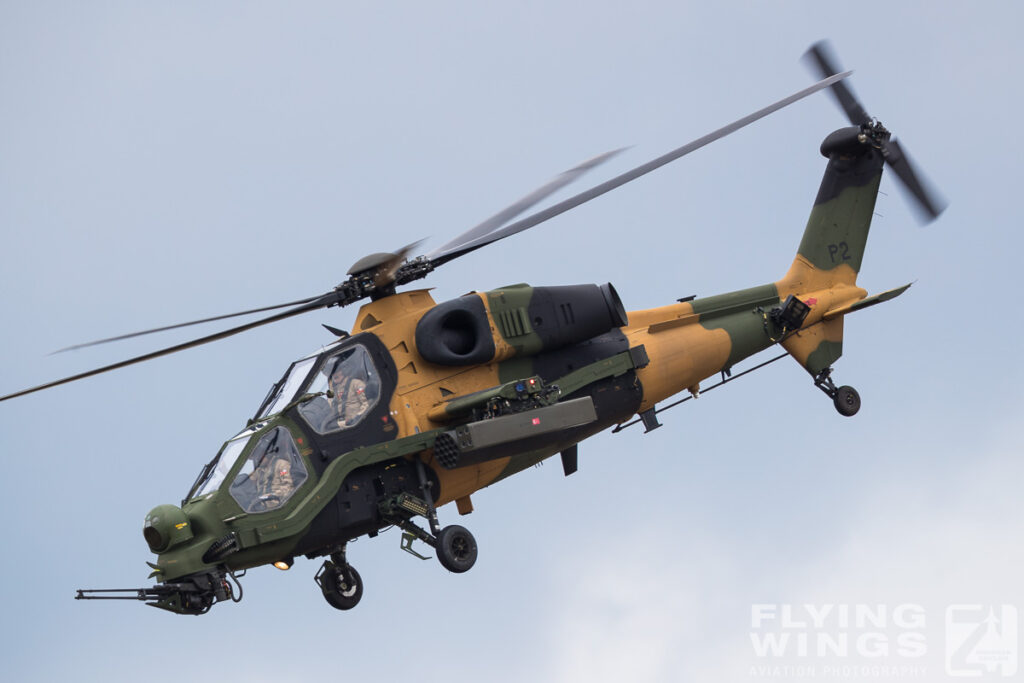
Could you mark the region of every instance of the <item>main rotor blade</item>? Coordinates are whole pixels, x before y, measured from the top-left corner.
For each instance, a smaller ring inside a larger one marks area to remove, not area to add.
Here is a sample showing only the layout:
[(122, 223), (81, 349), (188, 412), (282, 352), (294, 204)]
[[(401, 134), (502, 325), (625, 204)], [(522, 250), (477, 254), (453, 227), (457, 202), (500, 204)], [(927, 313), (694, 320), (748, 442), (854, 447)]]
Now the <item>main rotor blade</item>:
[(429, 260), (443, 252), (476, 240), (498, 228), (590, 170), (623, 151), (625, 147), (604, 153), (582, 163), (577, 166), (562, 173), (547, 183), (471, 229), (459, 235), (426, 255)]
[(99, 368), (10, 394), (0, 397), (0, 402), (107, 372), (175, 353), (184, 350), (229, 337), (254, 328), (282, 320), (326, 306), (333, 300), (329, 294), (319, 297), (297, 308), (282, 312), (269, 317), (196, 339)]
[(948, 205), (919, 175), (914, 166), (896, 139), (892, 138), (883, 145), (882, 150), (885, 159), (907, 190), (917, 200), (911, 204), (919, 209), (919, 220), (923, 223), (929, 222), (939, 216)]
[(186, 322), (154, 328), (78, 344), (66, 347), (53, 351), (50, 355), (79, 349), (150, 334), (184, 327), (262, 312), (300, 305), (317, 299), (320, 295), (287, 303), (253, 309)]
[[(872, 118), (855, 97), (847, 84), (843, 83), (836, 83), (832, 88), (833, 93), (852, 124), (857, 126), (872, 123)], [(835, 58), (834, 51), (828, 41), (823, 40), (813, 44), (803, 56), (816, 70), (821, 77), (827, 77), (838, 73), (837, 61)]]
[(548, 208), (470, 242), (450, 248), (433, 257), (432, 262), (435, 267), (452, 260), (491, 243), (526, 230), (621, 186), (756, 121), (817, 91), (830, 86), (849, 76), (852, 72), (848, 71), (830, 76), (809, 87), (804, 89), (655, 159)]

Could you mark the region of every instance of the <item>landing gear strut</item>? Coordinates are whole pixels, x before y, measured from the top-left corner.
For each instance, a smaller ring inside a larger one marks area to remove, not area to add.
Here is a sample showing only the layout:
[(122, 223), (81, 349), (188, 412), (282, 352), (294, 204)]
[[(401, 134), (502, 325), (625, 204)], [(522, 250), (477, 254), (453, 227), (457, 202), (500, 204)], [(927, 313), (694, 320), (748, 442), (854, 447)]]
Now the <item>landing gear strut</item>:
[(471, 532), (459, 525), (450, 525), (443, 528), (438, 527), (437, 532), (433, 535), (409, 520), (403, 519), (394, 519), (393, 523), (403, 530), (402, 549), (421, 559), (430, 559), (415, 551), (412, 547), (413, 540), (419, 540), (435, 549), (438, 561), (448, 570), (455, 573), (463, 573), (472, 568), (476, 561), (478, 552), (476, 542)]
[(320, 587), (326, 601), (332, 606), (340, 610), (350, 610), (358, 604), (363, 594), (363, 585), (360, 576), (353, 566), (348, 564), (345, 557), (345, 548), (343, 545), (339, 551), (331, 554), (331, 559), (324, 562), (314, 579)]
[(814, 381), (815, 385), (831, 398), (836, 409), (842, 416), (851, 417), (859, 411), (861, 402), (858, 392), (851, 386), (842, 386), (836, 387), (831, 377), (832, 368), (827, 368), (818, 373)]
[[(416, 460), (423, 500), (416, 499), (406, 494), (398, 497), (387, 509), (384, 516), (392, 523), (403, 530), (402, 549), (421, 559), (428, 559), (414, 550), (412, 544), (414, 540), (419, 540), (435, 549), (440, 563), (451, 572), (460, 573), (468, 571), (476, 562), (478, 551), (475, 539), (467, 529), (458, 525), (450, 525), (442, 528), (439, 523), (431, 492), (431, 483), (427, 477), (422, 461)], [(396, 515), (396, 508), (425, 517), (429, 524), (429, 532), (405, 517)]]

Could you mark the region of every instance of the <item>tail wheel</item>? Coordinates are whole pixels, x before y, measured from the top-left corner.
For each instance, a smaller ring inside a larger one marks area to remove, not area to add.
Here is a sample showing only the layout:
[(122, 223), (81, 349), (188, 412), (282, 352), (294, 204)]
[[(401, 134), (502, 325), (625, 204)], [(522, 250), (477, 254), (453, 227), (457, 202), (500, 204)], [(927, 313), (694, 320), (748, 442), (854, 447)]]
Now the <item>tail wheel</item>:
[(361, 578), (357, 571), (351, 566), (340, 566), (328, 561), (325, 564), (322, 572), (318, 578), (325, 600), (333, 607), (340, 610), (349, 610), (356, 606), (362, 597), (363, 589)]
[(838, 388), (833, 399), (834, 405), (836, 409), (841, 415), (849, 417), (853, 416), (859, 411), (861, 404), (861, 400), (858, 393), (854, 388), (845, 385)]
[(476, 541), (472, 534), (465, 528), (457, 525), (450, 525), (441, 530), (436, 539), (436, 550), (438, 559), (445, 568), (454, 573), (462, 573), (467, 571), (475, 564), (478, 553)]

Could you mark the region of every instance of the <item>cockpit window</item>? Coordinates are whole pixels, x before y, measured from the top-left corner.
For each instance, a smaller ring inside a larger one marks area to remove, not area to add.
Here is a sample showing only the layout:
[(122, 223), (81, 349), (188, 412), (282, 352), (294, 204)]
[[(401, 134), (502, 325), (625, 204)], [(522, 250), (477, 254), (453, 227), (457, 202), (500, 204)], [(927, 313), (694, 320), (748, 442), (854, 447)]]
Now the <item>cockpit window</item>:
[(197, 498), (217, 490), (226, 477), (242, 451), (248, 442), (252, 432), (247, 430), (246, 432), (230, 441), (225, 445), (212, 467), (206, 475), (205, 479), (199, 486), (199, 491), (191, 498)]
[(286, 376), (272, 389), (271, 394), (264, 402), (264, 407), (258, 415), (258, 419), (273, 415), (281, 411), (292, 399), (301, 384), (305, 379), (316, 358), (312, 357), (294, 362)]
[(323, 394), (299, 405), (299, 412), (309, 425), (319, 434), (335, 432), (358, 425), (376, 404), (379, 398), (381, 385), (379, 376), (366, 349), (359, 344), (325, 357), (306, 390), (306, 394)]
[(246, 513), (259, 513), (269, 511), (284, 505), (307, 478), (307, 472), (290, 432), (285, 427), (277, 427), (263, 436), (246, 459), (230, 487), (230, 494)]

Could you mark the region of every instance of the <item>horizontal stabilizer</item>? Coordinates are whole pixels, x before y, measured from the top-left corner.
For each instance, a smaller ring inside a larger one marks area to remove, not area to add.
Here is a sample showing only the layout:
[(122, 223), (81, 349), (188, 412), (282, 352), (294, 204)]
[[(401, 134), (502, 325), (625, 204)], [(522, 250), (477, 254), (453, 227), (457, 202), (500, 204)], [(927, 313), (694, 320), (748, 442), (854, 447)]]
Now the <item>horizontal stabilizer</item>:
[(825, 320), (829, 320), (866, 308), (888, 301), (895, 298), (903, 293), (910, 287), (912, 283), (886, 291), (849, 304), (843, 305), (837, 308), (827, 311), (823, 316)]

